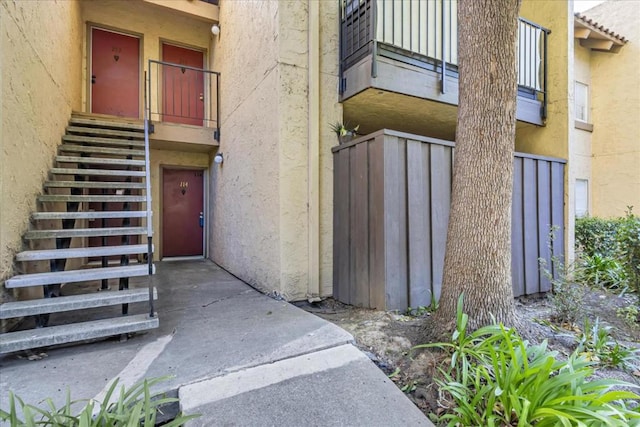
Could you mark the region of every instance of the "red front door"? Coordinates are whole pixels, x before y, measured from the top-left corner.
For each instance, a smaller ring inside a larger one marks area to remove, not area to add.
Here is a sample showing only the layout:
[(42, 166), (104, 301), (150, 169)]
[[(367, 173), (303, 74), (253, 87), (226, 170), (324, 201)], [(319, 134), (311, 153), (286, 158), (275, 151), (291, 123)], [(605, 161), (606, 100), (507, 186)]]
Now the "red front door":
[(91, 33), (92, 39), (91, 72), (91, 111), (95, 113), (126, 117), (139, 117), (139, 71), (140, 67), (139, 58), (140, 43), (138, 38), (109, 31), (93, 28)]
[(204, 65), (203, 52), (166, 44), (162, 44), (162, 60), (179, 66), (163, 65), (163, 121), (200, 126), (203, 124), (205, 104), (204, 91), (204, 77), (203, 72), (181, 67), (180, 65), (202, 69)]
[(203, 231), (204, 223), (201, 217), (204, 211), (203, 206), (204, 195), (203, 188), (203, 170), (175, 169), (163, 169), (162, 229), (162, 256), (167, 257), (203, 255)]

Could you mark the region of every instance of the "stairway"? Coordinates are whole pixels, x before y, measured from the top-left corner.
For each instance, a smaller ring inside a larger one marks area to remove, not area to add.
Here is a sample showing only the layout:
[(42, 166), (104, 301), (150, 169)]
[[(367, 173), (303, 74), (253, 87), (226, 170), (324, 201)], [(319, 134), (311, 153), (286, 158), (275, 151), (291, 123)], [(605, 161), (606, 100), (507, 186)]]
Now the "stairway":
[(130, 288), (128, 279), (148, 275), (153, 269), (148, 253), (146, 204), (151, 202), (146, 193), (144, 123), (73, 113), (59, 149), (55, 167), (50, 170), (50, 179), (44, 183), (44, 194), (38, 197), (38, 209), (31, 217), (31, 227), (23, 237), (26, 250), (16, 255), (15, 260), (19, 274), (4, 281), (6, 289), (30, 288), (42, 291), (42, 298), (0, 304), (0, 319), (25, 318), (24, 325), (32, 323), (35, 328), (0, 334), (0, 353), (5, 353), (138, 332), (159, 327), (159, 319), (153, 311), (153, 302), (157, 297), (156, 291), (149, 286), (150, 280), (139, 280)]

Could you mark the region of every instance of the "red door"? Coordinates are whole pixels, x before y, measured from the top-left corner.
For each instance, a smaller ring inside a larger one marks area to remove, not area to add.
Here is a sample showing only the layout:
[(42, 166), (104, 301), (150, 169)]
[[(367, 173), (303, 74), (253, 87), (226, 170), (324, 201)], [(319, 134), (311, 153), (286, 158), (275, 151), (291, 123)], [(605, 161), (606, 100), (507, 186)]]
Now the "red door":
[(203, 170), (163, 169), (162, 229), (162, 256), (166, 257), (203, 255), (203, 229), (204, 223), (201, 219), (203, 212), (203, 201), (204, 197), (203, 186)]
[(163, 66), (163, 121), (200, 126), (203, 124), (205, 104), (204, 99), (204, 72), (181, 67), (180, 65), (202, 69), (204, 65), (203, 52), (166, 44), (162, 44), (162, 60), (179, 66)]
[(109, 31), (92, 28), (91, 81), (92, 85), (91, 96), (91, 112), (124, 117), (139, 117), (139, 98), (140, 94), (139, 87), (139, 54), (140, 44), (138, 38)]

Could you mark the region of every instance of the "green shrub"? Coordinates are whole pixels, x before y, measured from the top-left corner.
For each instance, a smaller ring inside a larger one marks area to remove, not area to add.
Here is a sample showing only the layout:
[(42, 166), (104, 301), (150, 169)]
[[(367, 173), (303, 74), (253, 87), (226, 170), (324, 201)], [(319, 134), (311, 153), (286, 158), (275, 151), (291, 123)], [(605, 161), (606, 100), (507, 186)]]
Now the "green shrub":
[(632, 372), (640, 368), (640, 349), (631, 348), (625, 345), (619, 343), (610, 335), (611, 327), (601, 327), (597, 317), (595, 322), (591, 323), (587, 318), (585, 321), (583, 331), (577, 338), (578, 346), (576, 352), (583, 356), (588, 360), (593, 361), (600, 365), (622, 369)]
[(538, 345), (531, 345), (520, 337), (514, 329), (508, 329), (501, 325), (492, 325), (467, 334), (466, 329), (468, 318), (462, 311), (462, 298), (458, 304), (457, 327), (450, 342), (420, 345), (415, 348), (437, 347), (449, 352), (451, 356), (451, 362), (447, 368), (442, 370), (443, 379), (436, 380), (441, 390), (449, 395), (453, 401), (449, 410), (437, 420), (450, 426), (501, 426), (505, 425), (522, 426), (535, 425), (540, 427), (561, 425), (566, 426), (626, 426), (640, 424), (640, 413), (626, 407), (626, 402), (640, 400), (640, 395), (627, 391), (613, 391), (612, 387), (619, 386), (638, 388), (632, 384), (611, 379), (586, 381), (593, 374), (592, 362), (575, 352), (565, 361), (560, 360), (558, 352), (548, 350), (546, 341)]
[[(111, 384), (102, 402), (91, 400), (82, 400), (72, 401), (68, 391), (66, 403), (58, 409), (50, 398), (45, 400), (46, 409), (26, 403), (21, 399), (10, 392), (9, 397), (9, 407), (7, 411), (0, 409), (0, 421), (9, 422), (11, 427), (25, 426), (76, 427), (155, 427), (158, 411), (162, 405), (178, 401), (176, 398), (167, 398), (161, 393), (150, 393), (150, 387), (157, 383), (167, 379), (167, 377), (141, 381), (127, 390), (122, 385), (116, 399), (111, 398), (116, 396), (117, 379)], [(183, 425), (187, 421), (200, 415), (184, 416), (180, 414), (175, 419), (164, 425), (170, 427)], [(87, 403), (77, 415), (73, 415), (72, 408), (80, 403)]]
[(579, 261), (575, 270), (575, 280), (581, 283), (597, 287), (601, 287), (614, 290), (627, 288), (627, 274), (622, 264), (613, 258), (602, 256), (597, 253), (591, 256), (585, 254)]
[(617, 232), (619, 224), (619, 219), (605, 219), (594, 217), (576, 218), (575, 225), (575, 240), (577, 248), (586, 256), (590, 256), (598, 255), (602, 257), (611, 258), (615, 257), (617, 250)]
[(630, 205), (627, 211), (625, 217), (620, 220), (617, 236), (618, 248), (618, 255), (626, 272), (631, 288), (638, 294), (640, 294), (640, 217), (633, 214), (632, 208)]

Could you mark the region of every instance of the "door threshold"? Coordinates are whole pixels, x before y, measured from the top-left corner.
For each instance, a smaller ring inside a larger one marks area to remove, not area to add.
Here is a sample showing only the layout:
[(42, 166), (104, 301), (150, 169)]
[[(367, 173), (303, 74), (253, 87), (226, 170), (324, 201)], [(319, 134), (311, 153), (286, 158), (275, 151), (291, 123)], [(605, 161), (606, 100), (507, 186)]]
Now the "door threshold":
[(192, 260), (202, 260), (206, 258), (202, 255), (197, 255), (199, 256), (184, 256), (168, 257), (164, 257), (160, 260), (163, 262), (185, 261)]

